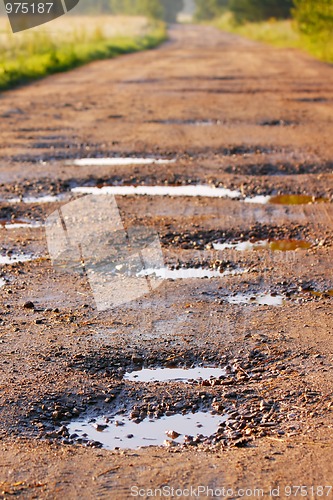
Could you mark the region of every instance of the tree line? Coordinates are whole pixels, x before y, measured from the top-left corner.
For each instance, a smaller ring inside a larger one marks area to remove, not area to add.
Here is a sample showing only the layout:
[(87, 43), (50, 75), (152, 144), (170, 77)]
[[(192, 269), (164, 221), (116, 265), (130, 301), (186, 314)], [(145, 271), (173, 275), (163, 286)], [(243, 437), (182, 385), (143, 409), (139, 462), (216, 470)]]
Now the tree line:
[(178, 13), (183, 9), (184, 5), (183, 0), (93, 0), (81, 0), (78, 6), (75, 10), (75, 13), (107, 13), (114, 14), (137, 15), (143, 15), (154, 19), (163, 20), (169, 23), (176, 22)]
[(333, 0), (196, 0), (196, 11), (195, 16), (197, 20), (206, 20), (213, 19), (221, 15), (228, 10), (232, 12), (235, 23), (254, 22), (258, 22), (273, 18), (280, 19), (293, 18), (296, 20), (301, 31), (310, 35), (316, 35), (324, 32), (333, 34)]

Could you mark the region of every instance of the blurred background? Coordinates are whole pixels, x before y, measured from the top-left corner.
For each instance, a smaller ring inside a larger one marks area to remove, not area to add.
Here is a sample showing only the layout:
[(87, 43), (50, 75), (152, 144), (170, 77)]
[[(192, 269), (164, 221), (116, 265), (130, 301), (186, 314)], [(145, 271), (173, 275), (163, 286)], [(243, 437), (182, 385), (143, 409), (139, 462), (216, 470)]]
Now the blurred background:
[(0, 89), (5, 89), (59, 71), (63, 71), (96, 59), (108, 58), (121, 54), (155, 47), (167, 39), (167, 25), (171, 23), (199, 23), (210, 24), (216, 28), (280, 47), (291, 47), (303, 50), (326, 62), (333, 63), (333, 0), (83, 0), (68, 14), (35, 28), (13, 34), (6, 16), (6, 0), (0, 4)]

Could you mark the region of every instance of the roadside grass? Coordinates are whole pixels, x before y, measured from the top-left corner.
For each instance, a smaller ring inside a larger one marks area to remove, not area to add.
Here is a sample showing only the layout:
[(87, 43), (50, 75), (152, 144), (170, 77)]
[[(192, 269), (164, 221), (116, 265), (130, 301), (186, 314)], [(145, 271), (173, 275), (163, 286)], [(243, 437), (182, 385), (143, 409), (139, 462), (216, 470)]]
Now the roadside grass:
[(333, 63), (333, 38), (331, 33), (323, 33), (319, 35), (311, 37), (300, 33), (297, 29), (296, 23), (291, 20), (277, 20), (273, 19), (268, 21), (257, 23), (247, 23), (239, 25), (235, 24), (231, 13), (226, 13), (214, 22), (215, 26), (222, 30), (240, 35), (256, 41), (265, 42), (277, 47), (286, 48), (296, 48), (304, 51), (325, 62)]
[(4, 90), (54, 73), (66, 71), (92, 61), (110, 58), (123, 54), (154, 48), (167, 39), (166, 26), (162, 23), (151, 23), (143, 18), (138, 18), (136, 24), (133, 20), (127, 21), (124, 17), (119, 18), (110, 16), (101, 18), (87, 17), (77, 17), (75, 21), (72, 16), (68, 16), (70, 20), (54, 26), (50, 23), (50, 29), (37, 29), (12, 35), (4, 21), (0, 25), (0, 41), (1, 45), (0, 62), (0, 89)]

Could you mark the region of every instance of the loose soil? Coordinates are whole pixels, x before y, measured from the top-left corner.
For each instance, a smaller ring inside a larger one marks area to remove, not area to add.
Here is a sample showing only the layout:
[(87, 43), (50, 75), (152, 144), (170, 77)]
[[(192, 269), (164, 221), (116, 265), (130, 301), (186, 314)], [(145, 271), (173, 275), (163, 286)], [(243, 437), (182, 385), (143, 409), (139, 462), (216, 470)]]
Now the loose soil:
[[(262, 488), (268, 498), (270, 488), (280, 486), (282, 499), (288, 485), (327, 486), (333, 483), (332, 455), (333, 367), (332, 306), (332, 140), (333, 68), (294, 50), (279, 50), (207, 27), (183, 26), (170, 29), (170, 41), (156, 50), (95, 63), (3, 94), (0, 103), (1, 124), (0, 180), (1, 256), (33, 255), (36, 260), (1, 266), (1, 306), (0, 329), (1, 359), (0, 494), (2, 498), (129, 498), (132, 486), (156, 489), (166, 484), (178, 489), (201, 485), (234, 490), (227, 498), (239, 498), (238, 488)], [(246, 273), (204, 279), (166, 280), (152, 293), (117, 309), (98, 312), (85, 274), (51, 266), (44, 229), (39, 225), (6, 229), (5, 221), (45, 222), (48, 216), (76, 195), (70, 191), (74, 186), (206, 184), (241, 191), (242, 197), (260, 195), (303, 195), (328, 202), (295, 205), (247, 204), (242, 199), (130, 196), (116, 197), (125, 228), (150, 225), (159, 233), (166, 266), (171, 268), (242, 269)], [(189, 439), (183, 444), (128, 450), (106, 450), (93, 441), (81, 444), (67, 432), (70, 421), (92, 415), (124, 415), (140, 422), (149, 415), (160, 416), (212, 410), (217, 415), (230, 415), (226, 422), (208, 438)], [(188, 382), (140, 383), (124, 379), (124, 373), (138, 368), (193, 367), (200, 365), (226, 368), (226, 378)], [(267, 240), (306, 240), (312, 246), (287, 252), (214, 250), (212, 242)], [(175, 162), (163, 165), (75, 166), (75, 158), (130, 157), (171, 159)], [(240, 294), (257, 297), (267, 294), (288, 298), (278, 307), (253, 303), (235, 304), (227, 298)], [(64, 194), (69, 198), (55, 201), (21, 203), (22, 197)]]

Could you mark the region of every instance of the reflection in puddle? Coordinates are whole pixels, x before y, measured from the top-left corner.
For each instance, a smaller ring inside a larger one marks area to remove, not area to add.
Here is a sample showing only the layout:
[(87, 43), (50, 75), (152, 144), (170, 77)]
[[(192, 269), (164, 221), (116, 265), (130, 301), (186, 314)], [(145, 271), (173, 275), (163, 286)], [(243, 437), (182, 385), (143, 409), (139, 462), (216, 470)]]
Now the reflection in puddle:
[(32, 228), (31, 229), (42, 227), (42, 224), (37, 222), (33, 222), (24, 220), (14, 220), (16, 219), (10, 220), (4, 219), (0, 219), (0, 225), (2, 228), (9, 229)]
[(213, 243), (213, 248), (216, 250), (234, 249), (240, 251), (246, 251), (266, 249), (273, 251), (294, 251), (298, 249), (309, 249), (313, 245), (309, 242), (302, 240), (258, 240), (260, 241), (253, 242), (247, 241), (227, 243)]
[[(308, 293), (309, 293), (313, 296), (322, 298), (323, 297), (333, 297), (333, 289), (328, 289), (330, 290), (322, 291), (324, 292), (320, 291), (309, 290)], [(305, 290), (304, 292), (306, 292)]]
[(298, 205), (318, 203), (329, 203), (329, 199), (325, 198), (317, 198), (313, 196), (303, 195), (285, 195), (271, 196), (260, 195), (252, 197), (248, 197), (244, 199), (244, 202), (249, 203), (260, 204), (264, 204), (271, 203), (269, 204), (290, 205)]
[(25, 255), (21, 255), (13, 254), (11, 255), (7, 256), (1, 256), (0, 254), (0, 265), (8, 265), (22, 262), (28, 262), (37, 259), (37, 257), (30, 254)]
[(167, 368), (145, 369), (141, 369), (137, 371), (129, 372), (125, 374), (124, 379), (127, 380), (137, 382), (167, 382), (174, 381), (187, 382), (191, 380), (199, 380), (197, 379), (207, 380), (211, 378), (218, 378), (226, 375), (225, 369), (215, 368), (195, 367), (197, 368)]
[(5, 203), (15, 204), (18, 203), (32, 204), (37, 203), (35, 204), (52, 203), (68, 200), (71, 196), (70, 197), (70, 193), (61, 193), (63, 194), (53, 195), (46, 195), (38, 197), (19, 197), (7, 199), (2, 199), (1, 201)]
[(317, 198), (313, 196), (301, 195), (281, 195), (277, 196), (274, 196), (270, 198), (269, 202), (274, 204), (289, 205), (298, 205), (314, 203), (326, 203), (330, 201), (326, 198)]
[(167, 120), (151, 120), (147, 123), (151, 123), (163, 125), (182, 125), (201, 126), (206, 126), (221, 125), (223, 121), (217, 120), (208, 119), (206, 120), (188, 120), (174, 119), (171, 119)]
[(93, 440), (102, 443), (105, 448), (110, 449), (120, 448), (123, 449), (135, 449), (144, 446), (156, 446), (163, 445), (168, 437), (178, 443), (184, 443), (186, 436), (190, 436), (195, 437), (199, 435), (209, 437), (217, 431), (219, 424), (227, 420), (228, 416), (213, 415), (209, 413), (199, 412), (194, 414), (178, 415), (174, 415), (157, 419), (146, 418), (141, 423), (135, 423), (127, 417), (119, 416), (108, 421), (108, 419), (100, 419), (93, 422), (89, 419), (81, 421), (72, 422), (68, 427), (70, 434), (77, 434), (82, 440), (82, 436), (86, 441)]
[(279, 306), (283, 305), (285, 299), (283, 296), (266, 294), (256, 296), (245, 294), (237, 294), (233, 296), (226, 297), (226, 301), (232, 304), (249, 304), (264, 305)]
[(176, 269), (162, 268), (158, 269), (154, 268), (149, 268), (141, 271), (136, 275), (140, 277), (143, 276), (155, 276), (162, 279), (193, 279), (200, 278), (198, 279), (209, 278), (220, 278), (225, 276), (241, 274), (247, 271), (242, 270), (232, 270), (222, 271), (210, 269), (198, 268), (184, 268)]
[(166, 159), (142, 158), (134, 158), (128, 157), (126, 158), (86, 158), (75, 160), (72, 162), (67, 162), (67, 164), (73, 164), (77, 166), (117, 166), (138, 165), (161, 164), (168, 164), (176, 162), (174, 159), (170, 160)]
[(144, 186), (105, 186), (100, 188), (98, 187), (81, 187), (73, 188), (71, 192), (84, 194), (105, 195), (109, 195), (128, 196), (132, 195), (145, 196), (167, 196), (198, 197), (225, 198), (239, 198), (241, 194), (239, 191), (227, 189), (228, 188), (217, 188), (207, 185), (195, 185), (173, 186), (151, 186), (148, 185)]

